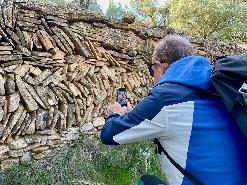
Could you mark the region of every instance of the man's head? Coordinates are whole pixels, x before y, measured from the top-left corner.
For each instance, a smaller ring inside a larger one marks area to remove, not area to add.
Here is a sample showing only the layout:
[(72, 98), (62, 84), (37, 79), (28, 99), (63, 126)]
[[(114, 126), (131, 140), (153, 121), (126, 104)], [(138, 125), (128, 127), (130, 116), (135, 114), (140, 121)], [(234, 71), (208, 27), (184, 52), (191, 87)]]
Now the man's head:
[(194, 53), (194, 49), (192, 45), (185, 37), (173, 34), (174, 35), (169, 35), (162, 39), (156, 48), (155, 48), (152, 59), (153, 66), (152, 68), (154, 72), (154, 76), (155, 84), (156, 84), (162, 75), (167, 69), (171, 64), (182, 58), (186, 56), (193, 55)]

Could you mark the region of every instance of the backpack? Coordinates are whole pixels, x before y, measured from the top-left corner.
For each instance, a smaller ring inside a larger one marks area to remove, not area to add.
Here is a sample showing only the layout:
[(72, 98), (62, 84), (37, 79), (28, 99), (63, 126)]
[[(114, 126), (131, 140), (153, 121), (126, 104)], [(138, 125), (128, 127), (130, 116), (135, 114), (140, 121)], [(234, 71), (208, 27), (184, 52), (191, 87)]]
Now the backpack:
[(217, 59), (212, 70), (211, 76), (211, 80), (214, 87), (217, 92), (228, 110), (234, 118), (241, 131), (247, 141), (247, 55), (236, 55), (234, 56), (227, 56)]
[[(212, 95), (220, 96), (220, 97), (228, 110), (231, 113), (244, 136), (247, 141), (247, 55), (237, 55), (235, 56), (225, 56), (216, 58), (214, 62), (211, 74), (211, 80), (217, 94), (214, 92), (203, 92), (208, 93)], [(186, 177), (195, 185), (203, 185), (203, 183), (191, 174), (184, 169), (170, 157), (158, 140), (156, 137), (154, 140), (154, 144), (157, 144), (155, 154), (160, 153), (158, 154), (164, 153), (172, 164)]]

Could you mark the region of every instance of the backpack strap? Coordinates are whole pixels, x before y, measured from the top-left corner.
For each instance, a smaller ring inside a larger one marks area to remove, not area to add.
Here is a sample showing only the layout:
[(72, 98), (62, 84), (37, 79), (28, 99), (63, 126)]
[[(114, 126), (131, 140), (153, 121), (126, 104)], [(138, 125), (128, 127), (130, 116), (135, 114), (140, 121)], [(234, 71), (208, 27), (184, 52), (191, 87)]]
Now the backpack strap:
[(165, 150), (156, 137), (154, 140), (154, 144), (158, 145), (157, 146), (155, 151), (156, 155), (158, 152), (161, 156), (162, 151), (163, 152), (172, 164), (186, 177), (195, 185), (205, 185), (202, 183), (192, 175), (189, 173), (184, 169), (176, 162), (175, 162)]

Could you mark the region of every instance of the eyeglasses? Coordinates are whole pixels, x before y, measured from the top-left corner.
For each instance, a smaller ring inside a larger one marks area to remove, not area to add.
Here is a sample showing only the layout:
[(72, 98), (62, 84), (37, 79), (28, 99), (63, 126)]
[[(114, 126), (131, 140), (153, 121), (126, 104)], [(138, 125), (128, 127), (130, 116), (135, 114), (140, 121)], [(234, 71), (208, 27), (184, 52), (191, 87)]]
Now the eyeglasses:
[[(156, 65), (159, 63), (153, 63), (153, 64), (148, 66), (149, 72), (152, 77), (154, 77), (155, 64)], [(165, 63), (166, 62), (162, 59), (158, 62), (161, 64)]]

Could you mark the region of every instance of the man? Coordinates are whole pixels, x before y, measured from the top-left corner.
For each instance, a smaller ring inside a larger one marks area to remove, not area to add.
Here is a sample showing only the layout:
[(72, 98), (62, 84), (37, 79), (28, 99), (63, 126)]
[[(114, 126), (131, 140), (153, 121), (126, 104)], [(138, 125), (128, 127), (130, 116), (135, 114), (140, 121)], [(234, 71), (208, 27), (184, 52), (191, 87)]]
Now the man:
[[(132, 110), (126, 107), (121, 107), (117, 102), (110, 107), (109, 116), (101, 133), (101, 139), (104, 144), (112, 145), (125, 144), (147, 139), (152, 139), (157, 138), (165, 150), (173, 160), (194, 177), (204, 184), (209, 185), (242, 185), (247, 184), (247, 143), (221, 101), (218, 97), (209, 93), (212, 89), (212, 85), (210, 81), (210, 64), (206, 58), (199, 56), (193, 56), (194, 50), (190, 42), (181, 36), (175, 35), (167, 35), (159, 44), (156, 48), (153, 55), (153, 66), (155, 86), (143, 100)], [(170, 162), (163, 152), (160, 156), (161, 165), (170, 185), (194, 184), (186, 177)]]

